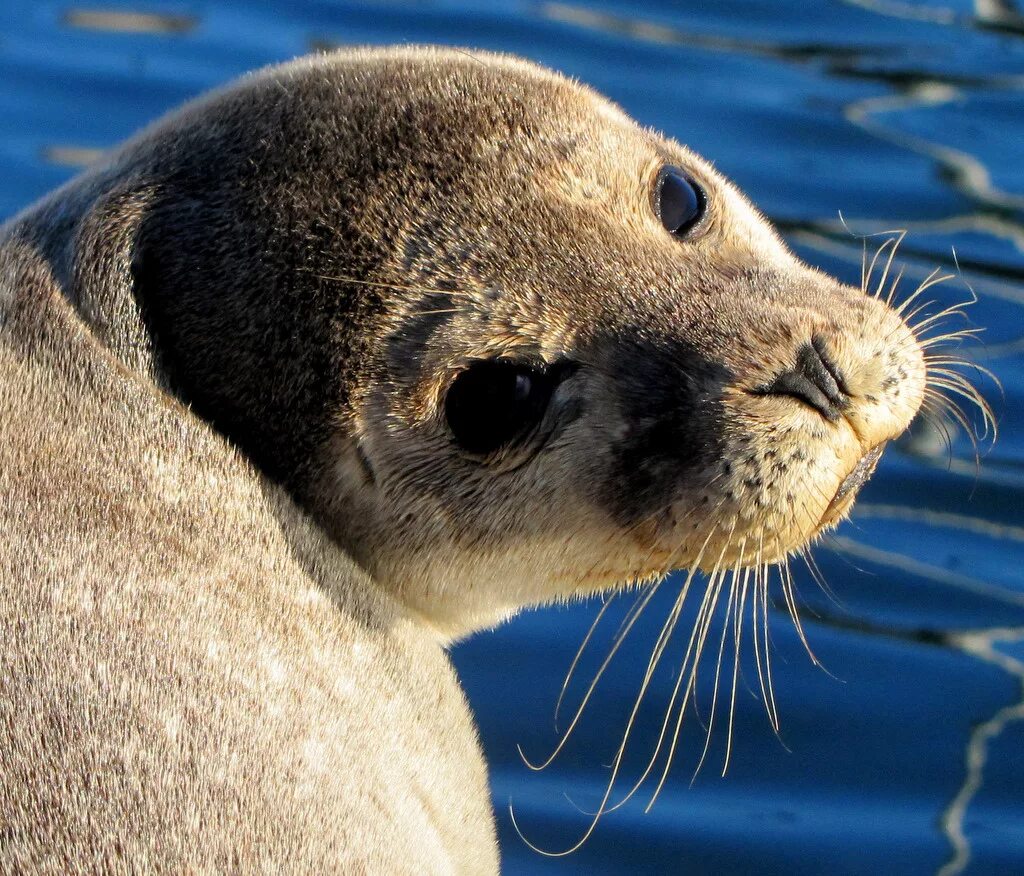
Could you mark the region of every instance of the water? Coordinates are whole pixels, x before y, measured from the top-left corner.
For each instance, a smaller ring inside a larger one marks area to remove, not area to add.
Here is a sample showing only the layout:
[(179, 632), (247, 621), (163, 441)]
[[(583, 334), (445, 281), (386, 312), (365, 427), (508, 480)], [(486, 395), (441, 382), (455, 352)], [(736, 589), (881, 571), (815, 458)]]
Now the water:
[[(533, 774), (522, 764), (516, 746), (537, 759), (557, 742), (551, 716), (564, 675), (599, 606), (592, 603), (532, 612), (457, 647), (453, 653), (479, 721), (490, 766), (506, 872), (744, 873), (1024, 873), (1024, 356), (1024, 19), (1007, 0), (916, 2), (898, 0), (592, 3), (481, 2), (340, 3), (327, 0), (107, 3), (94, 7), (34, 0), (5, 0), (0, 16), (0, 218), (73, 175), (78, 166), (186, 98), (251, 68), (335, 43), (440, 42), (517, 52), (593, 83), (642, 122), (664, 130), (711, 158), (775, 220), (804, 258), (852, 282), (860, 278), (861, 234), (899, 227), (910, 232), (902, 249), (909, 289), (936, 265), (958, 266), (979, 297), (971, 318), (987, 332), (969, 352), (1000, 376), (1005, 396), (987, 386), (1001, 418), (999, 441), (976, 467), (969, 443), (958, 434), (951, 459), (927, 431), (888, 452), (851, 521), (814, 554), (835, 597), (826, 596), (802, 566), (796, 570), (807, 636), (826, 673), (811, 664), (782, 608), (770, 613), (780, 740), (767, 721), (752, 660), (741, 664), (728, 774), (720, 776), (728, 737), (721, 700), (704, 768), (690, 783), (704, 746), (704, 728), (695, 714), (685, 722), (674, 767), (653, 810), (644, 814), (654, 780), (621, 809), (606, 816), (581, 850), (566, 858), (546, 859), (524, 845), (509, 820), (510, 800), (523, 833), (539, 847), (559, 851), (581, 836), (598, 801), (648, 656), (680, 581), (664, 584), (606, 674), (569, 745), (547, 770)], [(642, 768), (673, 686), (681, 641), (652, 681), (623, 773), (628, 780)], [(566, 701), (570, 711), (600, 662), (631, 597), (608, 609)], [(709, 718), (713, 677), (705, 672), (698, 693), (701, 719)], [(935, 288), (940, 304), (967, 296), (964, 282)]]

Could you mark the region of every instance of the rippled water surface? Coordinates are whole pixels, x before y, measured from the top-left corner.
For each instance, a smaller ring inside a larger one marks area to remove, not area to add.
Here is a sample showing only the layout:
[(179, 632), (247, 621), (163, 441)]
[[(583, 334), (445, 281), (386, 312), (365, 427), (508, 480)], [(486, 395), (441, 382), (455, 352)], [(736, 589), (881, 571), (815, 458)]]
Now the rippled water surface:
[[(489, 762), (507, 872), (670, 873), (1024, 873), (1024, 317), (1024, 19), (1009, 0), (791, 2), (434, 2), (350, 4), (325, 0), (69, 4), (4, 0), (0, 14), (0, 217), (10, 215), (156, 115), (246, 70), (317, 48), (354, 43), (438, 42), (517, 52), (590, 82), (638, 118), (696, 148), (747, 191), (806, 259), (850, 281), (860, 278), (863, 235), (895, 228), (909, 232), (901, 250), (907, 293), (937, 265), (962, 276), (932, 290), (939, 306), (978, 294), (970, 318), (986, 332), (963, 351), (999, 375), (1004, 391), (984, 386), (1000, 417), (1000, 440), (976, 464), (970, 444), (956, 428), (950, 457), (937, 431), (923, 428), (887, 454), (849, 522), (814, 551), (829, 597), (801, 563), (796, 570), (805, 632), (825, 671), (811, 664), (782, 604), (770, 610), (778, 739), (766, 718), (753, 659), (741, 660), (729, 769), (724, 779), (731, 648), (706, 759), (696, 777), (711, 714), (714, 672), (704, 672), (668, 778), (654, 807), (645, 813), (660, 770), (573, 855), (549, 860), (526, 846), (509, 819), (510, 803), (523, 834), (538, 847), (556, 852), (576, 843), (598, 805), (652, 648), (681, 583), (670, 578), (652, 599), (602, 679), (569, 745), (544, 772), (529, 772), (516, 749), (540, 759), (558, 742), (552, 713), (567, 669), (601, 605), (592, 603), (532, 612), (453, 651), (478, 719)], [(638, 716), (616, 799), (634, 783), (658, 735), (686, 638), (670, 643)], [(560, 724), (563, 729), (633, 603), (630, 595), (608, 607), (569, 687)], [(679, 627), (692, 627), (696, 607), (685, 610)]]

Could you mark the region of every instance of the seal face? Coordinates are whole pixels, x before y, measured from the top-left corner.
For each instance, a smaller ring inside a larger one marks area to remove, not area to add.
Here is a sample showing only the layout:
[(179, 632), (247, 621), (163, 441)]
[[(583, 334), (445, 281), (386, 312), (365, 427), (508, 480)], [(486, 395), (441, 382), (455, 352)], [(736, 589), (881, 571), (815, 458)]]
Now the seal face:
[[(692, 151), (640, 128), (591, 90), (510, 60), (454, 59), (463, 91), (454, 103), (435, 67), (410, 54), (387, 72), (395, 84), (375, 113), (374, 138), (392, 145), (373, 167), (356, 166), (340, 139), (317, 149), (344, 170), (344, 200), (359, 207), (333, 216), (314, 236), (307, 207), (283, 225), (318, 241), (303, 250), (294, 293), (324, 301), (336, 325), (360, 313), (359, 352), (338, 350), (354, 333), (343, 328), (319, 347), (323, 369), (349, 375), (319, 403), (334, 419), (282, 474), (361, 562), (446, 633), (458, 634), (528, 604), (599, 589), (690, 565), (766, 563), (779, 559), (843, 516), (882, 444), (906, 428), (921, 402), (925, 379), (923, 356), (910, 330), (887, 305), (801, 264), (735, 189)], [(344, 88), (364, 119), (369, 98), (355, 81)], [(288, 142), (309, 141), (309, 121), (295, 116)], [(308, 414), (284, 412), (283, 421), (309, 423)], [(207, 266), (191, 273), (208, 288)], [(292, 329), (306, 342), (309, 320)], [(176, 270), (164, 282), (180, 289)], [(276, 467), (288, 454), (270, 452)]]
[[(94, 175), (89, 193), (135, 205), (126, 287), (144, 322), (153, 373), (290, 490), (383, 586), (448, 637), (489, 624), (522, 606), (608, 588), (680, 567), (769, 563), (800, 547), (842, 516), (884, 442), (904, 431), (922, 401), (927, 370), (913, 332), (887, 304), (801, 264), (733, 186), (684, 146), (641, 128), (605, 99), (583, 86), (513, 58), (416, 49), (335, 54), (271, 69), (156, 126)], [(120, 318), (79, 280), (73, 299), (100, 324)]]

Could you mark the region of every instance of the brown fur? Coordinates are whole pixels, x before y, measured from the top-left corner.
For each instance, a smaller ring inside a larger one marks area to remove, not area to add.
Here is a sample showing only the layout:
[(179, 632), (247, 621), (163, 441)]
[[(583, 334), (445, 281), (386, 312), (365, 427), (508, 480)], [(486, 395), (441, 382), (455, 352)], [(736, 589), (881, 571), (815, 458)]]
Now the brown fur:
[[(437, 642), (494, 622), (519, 608), (694, 564), (768, 562), (802, 546), (844, 509), (826, 511), (841, 482), (868, 450), (903, 430), (921, 402), (925, 367), (912, 333), (887, 306), (800, 264), (744, 199), (697, 155), (636, 125), (591, 90), (515, 59), (433, 49), (345, 52), (271, 69), (188, 106), (5, 227), (3, 367), (3, 518), (8, 535), (0, 620), (11, 692), (0, 713), (0, 862), (117, 861), (190, 868), (327, 863), (348, 869), (487, 870), (497, 866), (483, 767), (462, 696)], [(572, 363), (533, 444), (480, 461), (455, 447), (442, 413), (447, 386), (472, 359), (501, 357), (540, 364)], [(763, 391), (812, 337), (823, 338), (847, 380), (851, 403), (834, 423), (791, 398)], [(651, 211), (651, 182), (664, 163), (684, 167), (708, 192), (709, 218), (693, 241), (672, 238)]]

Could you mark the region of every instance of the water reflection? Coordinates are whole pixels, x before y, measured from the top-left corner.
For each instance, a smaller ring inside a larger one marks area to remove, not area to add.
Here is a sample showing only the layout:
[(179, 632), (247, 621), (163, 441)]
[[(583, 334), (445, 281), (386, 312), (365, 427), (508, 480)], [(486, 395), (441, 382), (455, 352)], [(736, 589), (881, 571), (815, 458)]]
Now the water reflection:
[(62, 22), (71, 27), (89, 30), (139, 34), (168, 34), (172, 35), (187, 34), (198, 26), (198, 18), (188, 15), (162, 14), (150, 12), (108, 9), (95, 9), (73, 8), (64, 13)]

